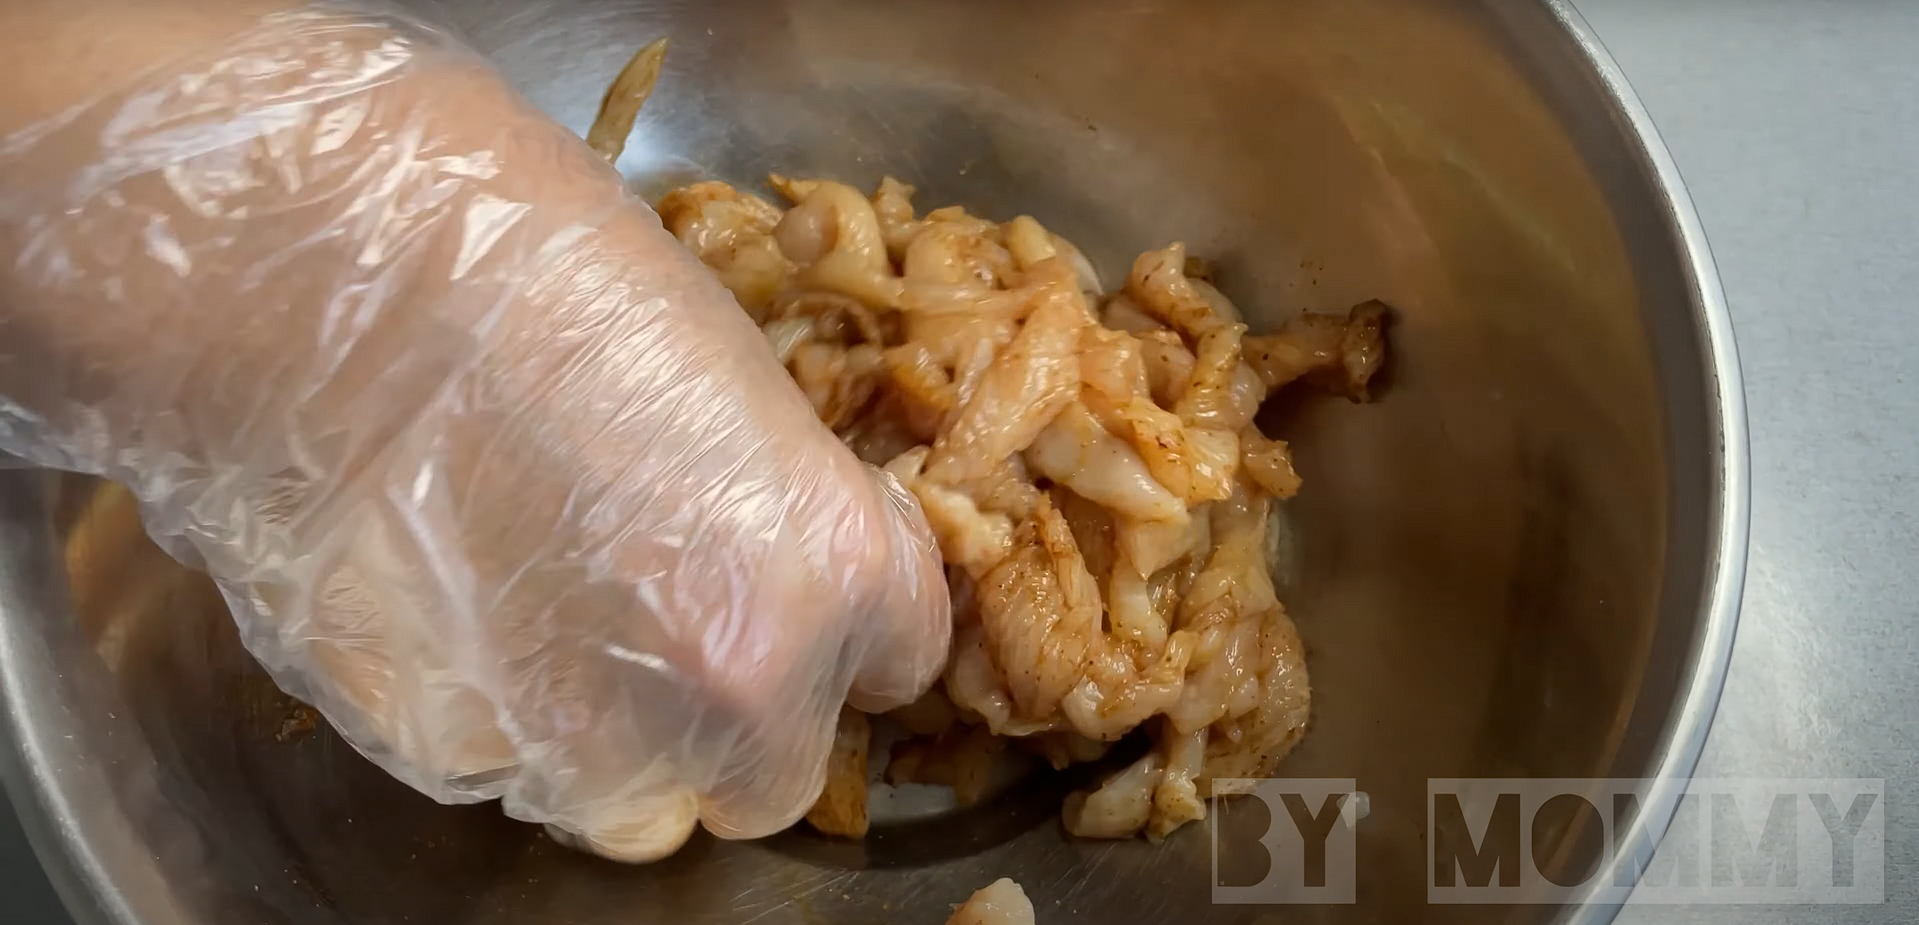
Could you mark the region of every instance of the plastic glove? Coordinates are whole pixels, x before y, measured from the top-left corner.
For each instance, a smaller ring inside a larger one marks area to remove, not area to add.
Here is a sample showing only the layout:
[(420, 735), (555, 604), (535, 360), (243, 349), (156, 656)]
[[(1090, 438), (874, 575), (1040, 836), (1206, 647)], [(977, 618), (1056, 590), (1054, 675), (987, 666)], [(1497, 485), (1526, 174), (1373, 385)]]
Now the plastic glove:
[(793, 823), (817, 795), (839, 704), (878, 710), (906, 702), (929, 685), (942, 664), (950, 626), (945, 584), (913, 500), (861, 464), (820, 425), (744, 313), (583, 144), (521, 102), (479, 61), (445, 37), (402, 21), (311, 11), (274, 13), (205, 50), (122, 77), (0, 141), (0, 248), (17, 256), (0, 301), (0, 448), (44, 465), (105, 475), (134, 487), (154, 535), (219, 581), (249, 647), (286, 690), (314, 704), (366, 755), (419, 790), (448, 803), (500, 798), (511, 816), (556, 825), (607, 856), (642, 861), (672, 852), (700, 822), (723, 837), (763, 836)]

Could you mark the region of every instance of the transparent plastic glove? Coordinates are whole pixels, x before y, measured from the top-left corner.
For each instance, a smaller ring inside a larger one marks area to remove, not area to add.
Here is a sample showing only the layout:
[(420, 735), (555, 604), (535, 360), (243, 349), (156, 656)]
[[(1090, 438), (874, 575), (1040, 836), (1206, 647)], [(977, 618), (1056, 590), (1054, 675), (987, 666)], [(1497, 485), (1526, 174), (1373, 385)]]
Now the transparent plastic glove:
[(834, 719), (843, 700), (875, 711), (908, 701), (932, 682), (944, 659), (950, 616), (936, 555), (911, 497), (863, 466), (822, 427), (738, 306), (583, 144), (530, 109), (452, 40), (401, 21), (310, 10), (268, 15), (206, 52), (141, 72), (0, 141), (0, 247), (17, 256), (0, 297), (0, 448), (40, 464), (105, 475), (136, 489), (155, 537), (217, 578), (250, 648), (287, 690), (315, 704), (365, 754), (419, 790), (448, 803), (500, 798), (511, 816), (555, 825), (607, 856), (642, 861), (674, 851), (699, 822), (724, 837), (763, 836), (793, 823), (819, 792)]

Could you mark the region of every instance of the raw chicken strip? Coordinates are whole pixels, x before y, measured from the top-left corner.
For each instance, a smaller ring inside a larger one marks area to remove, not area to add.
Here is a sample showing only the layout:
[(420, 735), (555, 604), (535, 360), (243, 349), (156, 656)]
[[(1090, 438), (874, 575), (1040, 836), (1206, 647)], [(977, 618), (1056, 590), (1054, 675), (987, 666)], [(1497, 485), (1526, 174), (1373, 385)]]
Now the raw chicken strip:
[(1086, 498), (1125, 516), (1141, 520), (1171, 522), (1183, 528), (1187, 520), (1186, 504), (1155, 480), (1138, 454), (1126, 443), (1107, 431), (1079, 401), (1069, 402), (1026, 450), (1025, 457), (1031, 469)]
[(1146, 521), (1118, 518), (1115, 523), (1115, 542), (1119, 560), (1141, 577), (1151, 576), (1189, 555), (1204, 556), (1211, 545), (1210, 506), (1202, 505), (1190, 511), (1184, 523), (1169, 521)]
[(1041, 287), (1036, 308), (1010, 344), (989, 367), (945, 434), (935, 444), (926, 474), (945, 484), (960, 484), (981, 477), (1002, 460), (1025, 449), (1078, 391), (1080, 373), (1077, 352), (1080, 329), (1090, 321), (1078, 291), (1051, 280)]
[(1164, 756), (1155, 750), (1105, 781), (1092, 791), (1072, 794), (1067, 798), (1063, 812), (1064, 825), (1075, 836), (1093, 838), (1127, 838), (1139, 833), (1147, 824), (1152, 814), (1154, 793), (1163, 777), (1165, 765)]
[(956, 908), (946, 925), (1034, 925), (1035, 919), (1033, 906), (1019, 885), (1011, 879), (1003, 878), (974, 893), (964, 904)]
[(1156, 480), (1189, 504), (1222, 499), (1230, 494), (1232, 477), (1239, 463), (1240, 452), (1236, 434), (1231, 431), (1187, 424), (1176, 414), (1161, 408), (1146, 398), (1136, 398), (1123, 409), (1122, 414), (1130, 429), (1131, 442)]
[(1165, 771), (1154, 792), (1151, 816), (1146, 828), (1148, 838), (1157, 841), (1189, 822), (1205, 819), (1206, 805), (1199, 793), (1195, 781), (1204, 766), (1208, 736), (1207, 730), (1201, 729), (1189, 733), (1163, 736), (1157, 746), (1164, 753)]
[(1049, 232), (1036, 220), (1028, 216), (1020, 216), (1002, 225), (1002, 239), (1019, 270), (1030, 270), (1048, 260), (1062, 257), (1071, 266), (1081, 291), (1095, 297), (1102, 291), (1097, 272), (1081, 252), (1067, 240)]
[(852, 837), (865, 836), (869, 826), (867, 802), (867, 759), (870, 741), (870, 728), (866, 715), (850, 707), (842, 707), (834, 742), (827, 761), (826, 783), (820, 796), (805, 816), (807, 822), (822, 833)]
[(767, 303), (786, 287), (796, 269), (771, 236), (783, 213), (765, 200), (722, 183), (709, 181), (674, 190), (660, 200), (657, 210), (666, 228), (710, 268), (756, 322), (764, 322)]
[(1164, 649), (1155, 656), (1140, 657), (1131, 645), (1102, 635), (1086, 665), (1084, 678), (1061, 703), (1061, 710), (1077, 733), (1093, 739), (1115, 741), (1156, 714), (1169, 710), (1179, 700), (1196, 640), (1191, 632), (1177, 631), (1168, 636)]
[(1184, 244), (1176, 243), (1165, 248), (1144, 253), (1135, 262), (1126, 284), (1126, 292), (1144, 313), (1195, 341), (1208, 332), (1231, 323), (1220, 315), (1206, 296), (1197, 289), (1185, 274), (1187, 260)]
[(906, 248), (902, 262), (903, 275), (918, 283), (927, 282), (949, 286), (990, 290), (1011, 282), (1016, 268), (1013, 255), (991, 236), (998, 230), (993, 226), (959, 222), (934, 222), (925, 225)]
[(1011, 697), (988, 651), (983, 630), (976, 624), (961, 629), (956, 635), (943, 681), (946, 691), (956, 707), (970, 714), (998, 735), (1019, 737), (1054, 731), (1064, 725), (1063, 720), (1052, 718), (1039, 721), (1015, 719)]
[(793, 348), (787, 366), (788, 370), (812, 404), (817, 416), (836, 432), (846, 426), (866, 410), (876, 396), (883, 374), (881, 356), (877, 347), (865, 344), (850, 348), (822, 342), (804, 342)]
[(1090, 325), (1082, 330), (1080, 357), (1083, 386), (1080, 399), (1104, 427), (1116, 433), (1125, 433), (1126, 427), (1122, 411), (1135, 397), (1150, 396), (1150, 385), (1140, 340), (1130, 335), (1095, 325)]
[(845, 184), (815, 180), (791, 180), (775, 175), (771, 182), (796, 204), (781, 219), (772, 234), (787, 258), (802, 266), (795, 284), (850, 296), (877, 308), (898, 307), (902, 288), (900, 279), (894, 275), (874, 207), (864, 196)]
[(1067, 692), (1079, 682), (1094, 635), (1100, 632), (1101, 609), (1098, 589), (1081, 556), (1067, 521), (1049, 501), (1042, 500), (1032, 518), (1021, 524), (1014, 537), (1014, 550), (980, 581), (978, 593), (980, 619), (989, 652), (1001, 672), (1018, 715), (1036, 719), (1052, 715)]
[(1250, 423), (1265, 395), (1263, 384), (1250, 369), (1241, 377), (1241, 345), (1245, 327), (1238, 324), (1226, 324), (1211, 329), (1198, 338), (1193, 368), (1186, 386), (1180, 393), (1173, 409), (1187, 424), (1237, 432)]
[(1209, 741), (1208, 754), (1200, 784), (1203, 791), (1210, 792), (1210, 782), (1217, 778), (1257, 778), (1271, 776), (1272, 770), (1304, 734), (1309, 718), (1310, 692), (1302, 646), (1292, 620), (1280, 609), (1266, 615), (1262, 622), (1262, 653), (1257, 704), (1251, 711), (1218, 726)]
[(1370, 381), (1384, 361), (1384, 322), (1390, 309), (1382, 302), (1370, 301), (1354, 307), (1344, 319), (1334, 315), (1307, 313), (1292, 318), (1275, 334), (1246, 337), (1243, 347), (1247, 361), (1270, 389), (1277, 389), (1302, 378), (1321, 388), (1359, 402), (1370, 400)]
[(959, 395), (949, 373), (929, 348), (917, 342), (885, 349), (882, 354), (883, 364), (891, 382), (893, 395), (899, 403), (901, 414), (907, 425), (921, 441), (929, 443), (937, 437), (947, 419), (958, 407)]
[(946, 563), (961, 567), (970, 577), (979, 578), (1005, 559), (1013, 548), (1014, 521), (1009, 515), (982, 510), (972, 497), (961, 491), (919, 476), (919, 469), (928, 449), (921, 447), (904, 454), (886, 466), (919, 500)]
[(924, 226), (916, 218), (911, 200), (916, 188), (888, 176), (882, 180), (873, 198), (873, 207), (889, 257), (896, 263), (902, 260), (907, 246)]
[(1242, 469), (1265, 492), (1278, 499), (1290, 498), (1298, 492), (1302, 481), (1293, 467), (1289, 448), (1285, 442), (1266, 438), (1254, 428), (1249, 428), (1241, 433)]

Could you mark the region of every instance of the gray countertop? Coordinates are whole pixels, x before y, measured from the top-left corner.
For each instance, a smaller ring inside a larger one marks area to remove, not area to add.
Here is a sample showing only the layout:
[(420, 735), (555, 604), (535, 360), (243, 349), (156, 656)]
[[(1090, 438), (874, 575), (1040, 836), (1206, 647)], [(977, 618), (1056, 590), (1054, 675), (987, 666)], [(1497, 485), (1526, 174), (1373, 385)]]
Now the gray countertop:
[[(1912, 799), (1919, 744), (1919, 597), (1919, 306), (1919, 75), (1919, 3), (1902, 0), (1577, 0), (1655, 116), (1703, 217), (1734, 314), (1750, 406), (1755, 501), (1749, 582), (1729, 681), (1699, 774), (1708, 777), (1867, 777), (1887, 779), (1887, 905), (1796, 909), (1628, 907), (1620, 923), (1919, 922), (1919, 804)], [(34, 925), (63, 923), (65, 918), (11, 818), (0, 810), (0, 920)]]
[(1887, 779), (1887, 906), (1792, 909), (1630, 907), (1619, 921), (1631, 925), (1734, 922), (1882, 922), (1919, 920), (1919, 806), (1912, 801), (1919, 742), (1919, 665), (1911, 655), (1919, 635), (1919, 318), (1911, 294), (1919, 289), (1919, 55), (1919, 4), (1886, 0), (1578, 0), (1638, 91), (1675, 156), (1705, 224), (1733, 313), (1750, 408), (1754, 505), (1749, 576), (1729, 679), (1698, 776), (1870, 777)]

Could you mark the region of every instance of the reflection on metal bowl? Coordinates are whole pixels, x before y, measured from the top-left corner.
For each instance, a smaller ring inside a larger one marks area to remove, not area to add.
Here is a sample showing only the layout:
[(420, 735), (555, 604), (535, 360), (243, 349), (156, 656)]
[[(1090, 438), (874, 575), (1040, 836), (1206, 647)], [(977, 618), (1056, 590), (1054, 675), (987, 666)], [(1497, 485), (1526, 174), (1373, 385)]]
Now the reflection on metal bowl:
[[(870, 183), (887, 172), (920, 186), (924, 203), (961, 203), (986, 216), (1037, 215), (1113, 274), (1137, 251), (1179, 238), (1209, 258), (1256, 330), (1299, 310), (1337, 310), (1376, 297), (1397, 307), (1394, 367), (1376, 406), (1305, 402), (1278, 415), (1308, 488), (1292, 505), (1280, 587), (1308, 645), (1315, 690), (1313, 728), (1281, 773), (1356, 780), (1371, 804), (1359, 826), (1357, 904), (1284, 910), (1288, 922), (1605, 921), (1610, 908), (1426, 907), (1426, 779), (1463, 777), (1645, 778), (1667, 788), (1689, 773), (1712, 713), (1735, 619), (1745, 540), (1743, 415), (1729, 330), (1705, 246), (1670, 164), (1611, 66), (1569, 12), (1551, 3), (1395, 0), (867, 3), (419, 0), (423, 11), (466, 32), (543, 108), (583, 130), (607, 81), (642, 42), (668, 34), (674, 54), (620, 166), (649, 192), (708, 175), (749, 183), (770, 170)], [(1043, 922), (1269, 921), (1276, 909), (1212, 904), (1208, 826), (1191, 826), (1162, 843), (1071, 841), (1056, 823), (1062, 782), (1041, 778), (961, 814), (882, 825), (863, 843), (832, 842), (798, 831), (755, 844), (699, 839), (669, 862), (630, 869), (566, 851), (487, 806), (438, 807), (386, 778), (276, 692), (241, 650), (215, 592), (148, 544), (123, 492), (18, 471), (0, 481), (0, 686), (4, 684), (8, 785), (82, 923), (311, 923), (315, 925), (940, 922), (951, 904), (1001, 875), (1024, 883)], [(1541, 855), (1576, 870), (1595, 861), (1576, 831)], [(1229, 808), (1209, 826), (1263, 826), (1263, 813)]]

